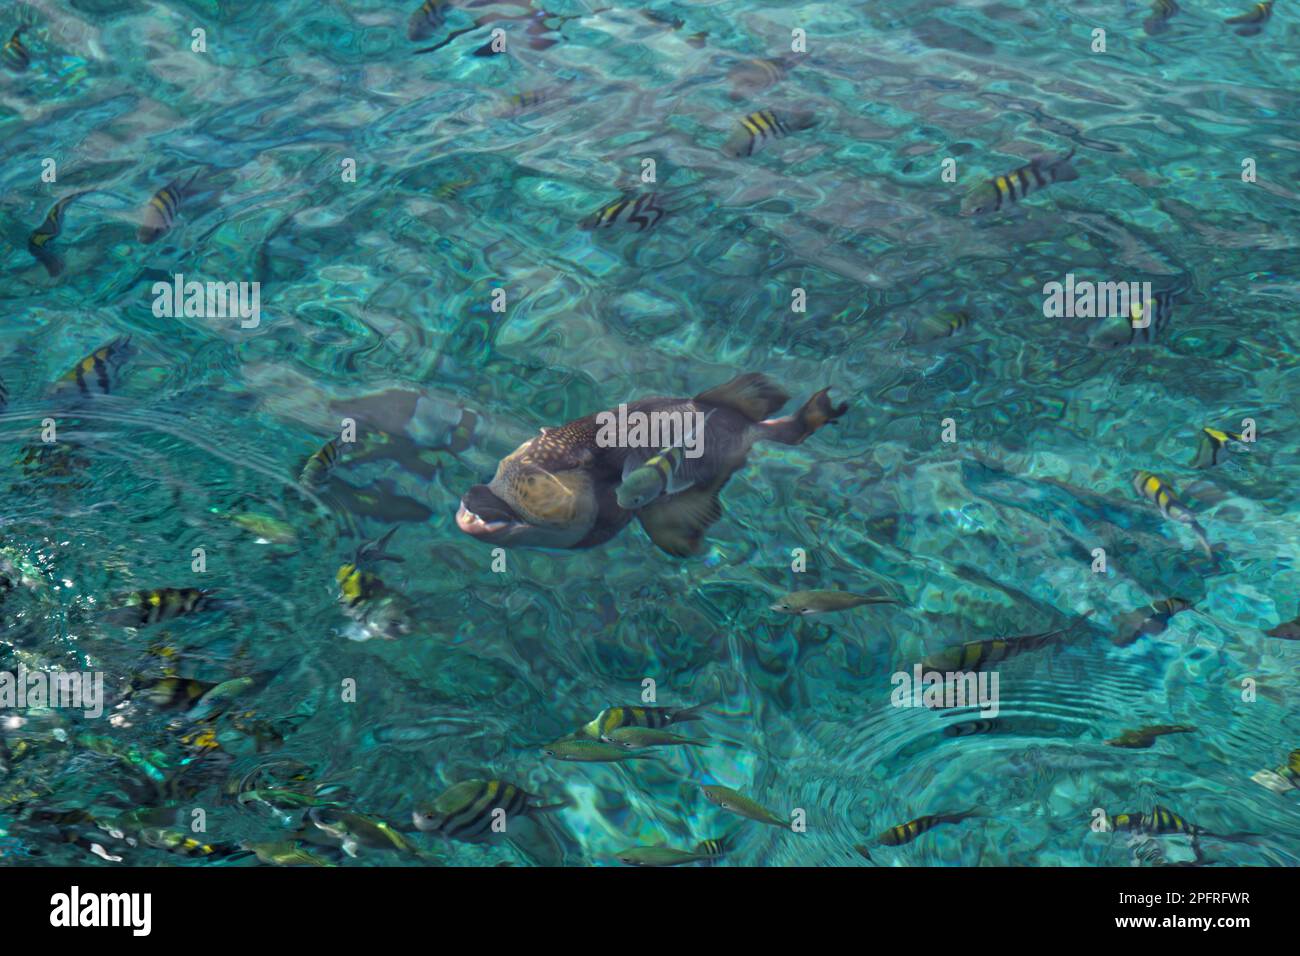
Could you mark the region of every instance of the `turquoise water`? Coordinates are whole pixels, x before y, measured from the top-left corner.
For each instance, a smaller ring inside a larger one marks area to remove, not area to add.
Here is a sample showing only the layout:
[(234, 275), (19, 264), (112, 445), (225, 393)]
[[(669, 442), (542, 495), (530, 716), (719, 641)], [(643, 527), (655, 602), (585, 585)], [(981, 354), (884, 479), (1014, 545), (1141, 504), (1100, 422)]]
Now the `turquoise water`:
[[(1152, 35), (1145, 4), (1126, 3), (654, 3), (655, 22), (630, 5), (557, 1), (533, 33), (510, 5), (454, 9), (426, 40), (406, 38), (413, 4), (70, 1), (4, 5), (0, 33), (30, 23), (0, 74), (5, 326), (1, 333), (5, 578), (0, 666), (102, 672), (105, 715), (32, 707), (0, 713), (0, 829), (7, 863), (256, 865), (248, 848), (280, 843), (337, 865), (613, 865), (624, 847), (728, 838), (722, 865), (867, 865), (852, 846), (928, 813), (983, 812), (870, 854), (876, 865), (1295, 865), (1300, 859), (1300, 791), (1275, 792), (1250, 779), (1300, 746), (1295, 706), (1300, 643), (1263, 633), (1298, 616), (1296, 383), (1297, 14), (1283, 4), (1255, 37), (1223, 25), (1246, 0), (1191, 2)], [(721, 495), (725, 512), (696, 558), (666, 556), (636, 524), (587, 551), (493, 550), (457, 530), (458, 499), (539, 430), (647, 395), (690, 397), (745, 372), (761, 372), (792, 394), (785, 415), (825, 385), (850, 411), (800, 445), (758, 444)], [(351, 856), (297, 808), (236, 796), (271, 783), (407, 828), (416, 804), (467, 778), (503, 778), (566, 808), (510, 825), (509, 838), (474, 844), (413, 832), (409, 851), (365, 846)], [(1001, 714), (891, 706), (891, 675), (952, 644), (1055, 630), (1092, 611), (1061, 639), (998, 664)], [(566, 764), (540, 752), (611, 705), (637, 704), (648, 677), (662, 706), (708, 705), (704, 719), (674, 728), (709, 745), (655, 750), (658, 761)], [(1107, 346), (1115, 322), (1044, 315), (1044, 285), (1069, 275), (1175, 292), (1150, 341)], [(404, 601), (409, 633), (371, 639), (339, 603), (336, 573), (359, 546), (397, 526), (377, 575)], [(155, 282), (260, 282), (260, 318), (155, 314)], [(993, 177), (1072, 150), (1077, 180), (1053, 182), (985, 216), (960, 216), (962, 196)], [(135, 629), (111, 620), (123, 593), (165, 587), (213, 588), (225, 606)], [(248, 674), (260, 678), (215, 716), (155, 705), (146, 691), (168, 675), (214, 684)], [(783, 592), (822, 588), (896, 593), (903, 602), (795, 619), (768, 609)], [(1212, 833), (1197, 839), (1092, 832), (1093, 811), (1151, 813), (1158, 804)], [(737, 158), (723, 152), (741, 117), (758, 109), (812, 113), (816, 123)], [(134, 352), (112, 371), (109, 395), (54, 384), (93, 350), (128, 334)], [(625, 190), (657, 193), (667, 214), (650, 228), (578, 226)], [(1214, 557), (1131, 487), (1139, 468), (1161, 475), (1205, 529)], [(701, 784), (723, 784), (807, 825), (798, 833), (745, 820), (706, 801)], [(201, 808), (212, 853), (168, 851), (121, 816), (184, 827)], [(199, 174), (168, 230), (148, 244), (137, 235), (150, 196)], [(319, 490), (297, 478), (347, 416), (360, 436)], [(1128, 645), (1112, 640), (1129, 612), (1176, 595), (1194, 605)], [(1259, 434), (1211, 467), (1192, 468), (1202, 426), (1238, 432), (1249, 417)], [(41, 257), (27, 243), (57, 200), (82, 191)], [(1151, 724), (1195, 727), (1134, 750), (1104, 743)], [(790, 55), (792, 29), (806, 31), (808, 56), (772, 73), (738, 63)], [(475, 57), (499, 26), (506, 52)], [(970, 322), (950, 335), (939, 315), (961, 311)], [(534, 108), (511, 108), (516, 93), (543, 94)], [(412, 53), (472, 26), (437, 52)]]

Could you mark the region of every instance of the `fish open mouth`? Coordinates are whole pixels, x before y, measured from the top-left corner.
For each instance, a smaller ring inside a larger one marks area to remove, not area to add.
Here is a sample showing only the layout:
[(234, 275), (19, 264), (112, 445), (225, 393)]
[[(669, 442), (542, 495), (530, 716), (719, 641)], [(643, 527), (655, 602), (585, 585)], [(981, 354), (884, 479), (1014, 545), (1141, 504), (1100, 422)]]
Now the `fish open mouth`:
[(494, 494), (486, 485), (475, 485), (462, 497), (456, 517), (457, 524), (461, 531), (476, 536), (494, 535), (520, 525), (526, 525), (507, 503)]

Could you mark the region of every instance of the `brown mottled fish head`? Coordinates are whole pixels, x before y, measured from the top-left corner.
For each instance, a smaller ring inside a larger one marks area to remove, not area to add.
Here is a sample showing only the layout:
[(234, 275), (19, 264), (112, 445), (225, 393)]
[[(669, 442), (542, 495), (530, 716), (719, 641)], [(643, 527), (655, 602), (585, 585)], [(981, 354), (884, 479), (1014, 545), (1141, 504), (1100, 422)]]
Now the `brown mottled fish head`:
[(462, 497), (457, 516), (457, 525), (464, 532), (486, 543), (538, 547), (569, 548), (578, 545), (595, 526), (599, 509), (590, 472), (584, 466), (589, 456), (581, 447), (559, 444), (545, 432), (540, 438), (531, 440), (501, 461), (491, 482), (474, 486)]

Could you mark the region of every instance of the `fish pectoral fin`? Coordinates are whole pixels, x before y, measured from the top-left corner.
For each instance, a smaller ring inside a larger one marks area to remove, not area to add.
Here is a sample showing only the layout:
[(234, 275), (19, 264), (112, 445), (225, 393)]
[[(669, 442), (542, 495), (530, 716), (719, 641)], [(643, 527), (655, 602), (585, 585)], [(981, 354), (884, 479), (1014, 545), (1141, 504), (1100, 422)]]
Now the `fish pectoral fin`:
[(695, 396), (695, 401), (704, 404), (729, 407), (754, 422), (762, 421), (789, 401), (791, 397), (764, 375), (757, 373), (747, 373)]
[(685, 557), (698, 553), (701, 548), (704, 532), (722, 516), (723, 510), (718, 497), (723, 482), (716, 482), (709, 486), (690, 489), (655, 501), (637, 512), (638, 519), (655, 545), (665, 552), (676, 557)]

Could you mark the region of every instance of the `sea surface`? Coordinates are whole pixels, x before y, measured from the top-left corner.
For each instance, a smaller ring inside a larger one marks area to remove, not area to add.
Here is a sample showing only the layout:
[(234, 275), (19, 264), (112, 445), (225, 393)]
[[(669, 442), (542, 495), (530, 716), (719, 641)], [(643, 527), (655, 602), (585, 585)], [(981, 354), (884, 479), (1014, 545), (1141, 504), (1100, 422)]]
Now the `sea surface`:
[[(616, 865), (626, 847), (725, 842), (719, 866), (1032, 866), (1295, 865), (1300, 862), (1300, 790), (1276, 791), (1251, 778), (1300, 749), (1300, 641), (1264, 633), (1300, 615), (1299, 283), (1300, 14), (1283, 2), (1254, 36), (1226, 24), (1249, 0), (1186, 0), (1167, 23), (1128, 0), (826, 3), (552, 1), (541, 7), (455, 4), (422, 40), (407, 34), (416, 2), (36, 0), (0, 5), (0, 42), (22, 26), (21, 49), (0, 55), (0, 283), (2, 670), (101, 673), (103, 714), (65, 707), (0, 708), (0, 863), (18, 865)], [(458, 499), (537, 431), (648, 395), (688, 397), (752, 371), (790, 393), (787, 415), (823, 386), (850, 410), (798, 446), (758, 443), (722, 493), (723, 514), (694, 558), (665, 555), (635, 522), (606, 544), (582, 552), (490, 547), (457, 529)], [(944, 647), (1066, 629), (1063, 635), (997, 663), (999, 708), (895, 706), (896, 676)], [(706, 744), (660, 747), (630, 762), (557, 762), (542, 751), (613, 705), (705, 706), (702, 719), (669, 728)], [(476, 843), (411, 831), (414, 807), (469, 779), (502, 779), (562, 808), (512, 819), (504, 836)], [(1077, 282), (1143, 282), (1163, 298), (1153, 333), (1131, 335), (1127, 316), (1050, 315), (1045, 285)], [(406, 633), (374, 634), (339, 601), (341, 567), (394, 527), (376, 574), (405, 611)], [(259, 284), (255, 317), (170, 309), (160, 290), (185, 281)], [(1066, 158), (1078, 177), (1038, 186), (982, 215), (962, 215), (963, 196), (1005, 173)], [(113, 611), (154, 588), (210, 588), (211, 607), (134, 627)], [(900, 601), (800, 618), (769, 609), (787, 591), (888, 592)], [(813, 119), (745, 156), (723, 148), (756, 110)], [(399, 838), (350, 844), (316, 825), (309, 804), (386, 822)], [(656, 194), (661, 218), (581, 228), (623, 192)], [(1096, 822), (1160, 806), (1203, 833), (1128, 833)], [(1211, 545), (1133, 488), (1135, 471), (1159, 474)], [(750, 821), (705, 799), (704, 784), (736, 789), (793, 826)], [(298, 476), (347, 418), (358, 431), (318, 488)], [(1191, 604), (1153, 632), (1119, 639), (1134, 611), (1176, 596)], [(895, 846), (876, 838), (908, 820), (974, 811)], [(1207, 427), (1237, 433), (1216, 461), (1196, 468)], [(56, 237), (29, 248), (52, 205), (74, 193)], [(1150, 726), (1184, 728), (1136, 748), (1106, 743)], [(141, 229), (167, 209), (169, 226), (143, 242)], [(199, 696), (231, 679), (219, 705)], [(170, 183), (182, 199), (148, 205)]]

